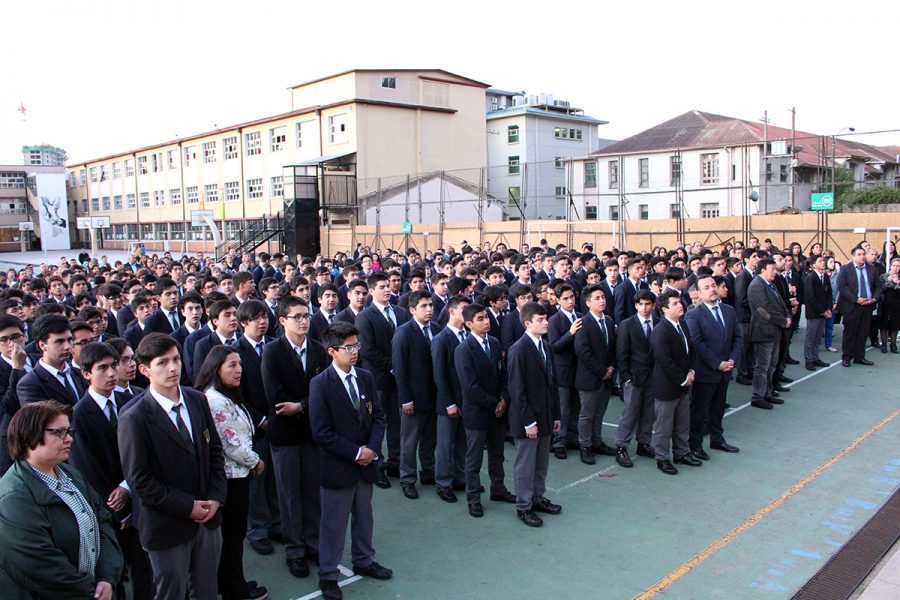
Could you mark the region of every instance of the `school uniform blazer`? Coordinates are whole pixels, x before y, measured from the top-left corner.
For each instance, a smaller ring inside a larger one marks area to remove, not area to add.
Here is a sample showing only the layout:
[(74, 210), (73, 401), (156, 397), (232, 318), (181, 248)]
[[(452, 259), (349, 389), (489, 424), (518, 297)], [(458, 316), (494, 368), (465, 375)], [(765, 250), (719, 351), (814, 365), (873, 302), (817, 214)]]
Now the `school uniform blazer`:
[(431, 323), (427, 325), (432, 337), (432, 342), (428, 342), (416, 319), (411, 319), (397, 329), (392, 341), (392, 367), (398, 390), (398, 401), (402, 405), (413, 401), (415, 412), (435, 412), (436, 396), (431, 349), (434, 337), (440, 333), (441, 329), (437, 324)]
[(136, 318), (130, 306), (124, 305), (117, 313), (116, 318), (117, 329), (120, 335), (124, 335), (128, 328), (128, 327)]
[(751, 342), (773, 342), (781, 339), (782, 331), (786, 326), (787, 320), (790, 316), (789, 310), (781, 296), (776, 290), (770, 290), (767, 282), (760, 277), (756, 277), (748, 288), (748, 298), (752, 311), (751, 315), (750, 328)]
[[(156, 332), (172, 335), (178, 328), (173, 329), (171, 322), (161, 308), (158, 308), (157, 311), (148, 317), (145, 323), (145, 333)], [(179, 315), (177, 317), (180, 327), (183, 320), (183, 316)]]
[(745, 324), (750, 322), (751, 316), (751, 311), (748, 294), (750, 284), (751, 284), (755, 277), (745, 268), (734, 278), (734, 306), (739, 323)]
[[(432, 293), (433, 314), (441, 314), (446, 306), (447, 302), (438, 295), (436, 293)], [(447, 297), (449, 301), (449, 296), (447, 296)]]
[[(396, 389), (396, 384), (392, 369), (392, 340), (395, 332), (384, 315), (373, 302), (357, 315), (355, 325), (359, 331), (359, 340), (362, 344), (359, 357), (361, 361), (361, 367), (371, 372), (379, 390), (392, 391)], [(391, 305), (392, 310), (398, 328), (409, 320), (409, 313), (402, 311)]]
[[(268, 412), (268, 405), (264, 391), (265, 387), (262, 374), (262, 358), (256, 351), (245, 335), (239, 339), (236, 349), (241, 357), (242, 373), (240, 388), (244, 406), (249, 412), (255, 426), (258, 427), (267, 416)], [(263, 352), (268, 344), (275, 341), (271, 338), (263, 337)], [(257, 431), (258, 437), (261, 432)]]
[(824, 284), (819, 275), (814, 270), (810, 270), (805, 276), (804, 293), (803, 302), (807, 319), (820, 319), (824, 318), (824, 313), (832, 308), (832, 294), (830, 278), (823, 273)]
[[(743, 338), (741, 330), (738, 326), (734, 309), (726, 304), (720, 302), (719, 307), (725, 329), (724, 334), (711, 309), (704, 303), (700, 303), (697, 307), (686, 314), (684, 321), (689, 331), (696, 357), (694, 364), (696, 381), (701, 383), (715, 384), (732, 379), (732, 373), (737, 372), (742, 359), (743, 347)], [(720, 362), (735, 360), (735, 368), (728, 372), (723, 372), (718, 369)]]
[(690, 334), (684, 323), (679, 324), (681, 329), (688, 341), (688, 349), (685, 348), (684, 341), (675, 328), (667, 319), (660, 319), (659, 323), (653, 330), (651, 337), (651, 344), (653, 352), (654, 364), (652, 379), (652, 391), (654, 399), (662, 401), (673, 401), (688, 393), (689, 387), (681, 387), (692, 367)]
[(355, 326), (356, 316), (357, 316), (349, 306), (348, 306), (336, 314), (335, 318), (335, 322), (339, 321), (348, 323)]
[(469, 335), (464, 342), (460, 343), (454, 351), (455, 370), (460, 383), (462, 402), (463, 423), (466, 429), (486, 430), (494, 423), (502, 424), (504, 419), (495, 417), (494, 412), (501, 399), (508, 399), (506, 371), (501, 356), (501, 349), (499, 341), (491, 336), (486, 337), (491, 351), (490, 359), (474, 336)]
[(541, 341), (548, 362), (545, 364), (530, 336), (524, 335), (510, 349), (507, 356), (508, 384), (510, 400), (509, 411), (509, 422), (510, 432), (516, 439), (526, 437), (525, 427), (533, 423), (537, 423), (539, 437), (553, 434), (553, 422), (559, 420), (559, 407), (558, 386), (555, 373), (554, 353), (548, 343)]
[[(203, 364), (214, 346), (223, 345), (219, 335), (215, 332), (198, 340), (194, 348), (193, 355), (193, 369), (192, 380), (196, 378), (199, 374)], [(235, 335), (238, 342), (241, 336), (238, 331)], [(237, 350), (237, 345), (235, 344), (232, 346)]]
[(501, 339), (502, 325), (506, 318), (506, 316), (502, 314), (496, 318), (488, 308), (487, 313), (490, 323), (489, 335), (493, 337), (499, 341)]
[(137, 348), (144, 336), (148, 334), (149, 332), (147, 328), (142, 329), (138, 321), (135, 318), (128, 326), (123, 335), (123, 337), (128, 343), (133, 350), (137, 350)]
[(196, 345), (199, 341), (210, 335), (212, 331), (208, 325), (204, 325), (199, 329), (188, 335), (185, 339), (182, 355), (183, 362), (187, 369), (188, 376), (192, 382), (196, 375), (193, 362)]
[[(615, 316), (614, 312), (615, 306), (615, 294), (616, 290), (622, 291), (621, 282), (614, 287), (610, 287), (607, 279), (603, 279), (599, 284), (605, 295), (606, 301), (606, 307), (604, 311), (606, 315), (615, 321)], [(579, 298), (579, 302), (583, 312), (587, 312), (583, 298)]]
[[(36, 362), (33, 370), (19, 380), (16, 389), (19, 400), (20, 406), (45, 400), (54, 400), (68, 406), (74, 406), (78, 401), (56, 377)], [(87, 384), (80, 372), (70, 366), (72, 378), (76, 392), (79, 398), (87, 391)]]
[[(7, 435), (10, 421), (20, 407), (17, 391), (18, 382), (27, 374), (24, 369), (14, 369), (4, 360), (0, 359), (0, 476), (14, 463), (8, 455)], [(35, 359), (32, 364), (37, 364)]]
[(637, 312), (634, 303), (634, 298), (638, 290), (649, 288), (643, 281), (638, 281), (636, 285), (630, 279), (630, 277), (626, 277), (625, 281), (616, 286), (616, 293), (614, 299), (606, 298), (607, 303), (614, 302), (614, 320), (616, 324), (620, 323)]
[(447, 415), (447, 408), (453, 404), (462, 409), (462, 397), (460, 381), (455, 369), (455, 352), (460, 343), (459, 339), (450, 328), (445, 328), (434, 337), (431, 344), (431, 355), (432, 369), (436, 392), (436, 410), (438, 415)]
[(385, 417), (374, 378), (367, 370), (356, 368), (356, 385), (360, 403), (358, 410), (354, 409), (351, 399), (339, 376), (333, 368), (328, 368), (310, 381), (309, 410), (313, 436), (320, 453), (320, 485), (327, 489), (343, 489), (354, 487), (361, 480), (368, 484), (375, 483), (377, 476), (376, 460), (364, 467), (355, 462), (360, 448), (364, 446), (375, 452), (376, 456), (380, 453), (385, 430)]
[(105, 333), (112, 337), (120, 337), (118, 325), (116, 317), (113, 314), (111, 310), (107, 309), (107, 320), (108, 324)]
[(612, 378), (604, 381), (608, 368), (615, 367), (616, 355), (616, 331), (612, 320), (604, 314), (603, 318), (607, 333), (605, 337), (594, 315), (589, 313), (583, 317), (583, 327), (574, 335), (574, 350), (579, 359), (575, 370), (574, 387), (581, 391), (597, 391), (603, 387), (612, 385)]
[[(194, 500), (215, 500), (224, 505), (227, 487), (222, 446), (205, 397), (200, 391), (182, 387), (181, 391), (191, 420), (192, 443), (184, 440), (175, 425), (149, 391), (130, 401), (119, 414), (118, 441), (124, 477), (140, 501), (139, 535), (142, 545), (149, 550), (166, 550), (194, 539), (200, 525), (190, 519)], [(221, 525), (222, 515), (221, 509), (205, 526), (213, 530)]]
[[(616, 344), (617, 367), (619, 379), (623, 384), (630, 381), (633, 386), (642, 388), (648, 385), (653, 371), (653, 356), (650, 338), (646, 335), (640, 316), (636, 314), (624, 321), (618, 326)], [(659, 319), (651, 317), (652, 327), (651, 332), (657, 326)]]
[(310, 318), (310, 323), (308, 331), (308, 336), (321, 344), (324, 332), (330, 324), (323, 312), (319, 311)]
[(501, 346), (504, 352), (508, 352), (511, 347), (525, 334), (525, 325), (520, 321), (519, 312), (517, 308), (513, 308), (509, 312), (503, 319), (501, 323), (501, 332), (500, 336)]
[[(556, 361), (558, 385), (563, 388), (574, 388), (575, 370), (577, 363), (577, 356), (574, 345), (574, 337), (570, 332), (572, 323), (561, 310), (550, 318), (549, 322), (548, 339), (555, 355)], [(581, 319), (582, 315), (575, 312), (575, 317)]]

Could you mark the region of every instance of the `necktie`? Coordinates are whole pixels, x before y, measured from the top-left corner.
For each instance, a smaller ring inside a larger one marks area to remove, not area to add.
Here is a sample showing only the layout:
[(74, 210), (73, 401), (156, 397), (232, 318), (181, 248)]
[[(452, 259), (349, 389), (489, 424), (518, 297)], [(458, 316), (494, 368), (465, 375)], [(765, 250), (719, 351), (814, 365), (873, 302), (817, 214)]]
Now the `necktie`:
[(725, 333), (726, 329), (725, 325), (720, 313), (720, 307), (717, 305), (713, 307), (714, 315), (719, 326), (723, 334)]
[(333, 324), (335, 315), (333, 313), (328, 316), (328, 320), (329, 324)]
[(464, 342), (465, 340), (465, 331), (464, 329), (460, 329), (459, 331), (459, 335), (460, 343)]
[(605, 324), (605, 319), (601, 317), (602, 318), (598, 319), (598, 323), (602, 332), (604, 336), (605, 341), (608, 343), (608, 335), (607, 330)]
[(306, 370), (306, 366), (304, 358), (306, 353), (306, 349), (305, 347), (303, 348), (298, 348), (297, 350), (297, 354), (299, 358), (302, 367), (304, 371)]
[(360, 400), (355, 387), (353, 383), (353, 376), (348, 374), (347, 378), (347, 382), (349, 390), (349, 394), (354, 408), (358, 411), (360, 406)]
[(544, 350), (542, 342), (539, 342), (538, 345), (539, 352), (543, 361), (545, 367), (546, 369), (547, 363), (547, 356)]
[(429, 327), (427, 325), (422, 327), (422, 331), (428, 343), (430, 344), (431, 340), (430, 331), (429, 332)]
[(177, 428), (183, 440), (187, 442), (191, 449), (192, 453), (196, 454), (196, 449), (188, 429), (180, 414), (180, 404), (174, 404), (171, 411), (174, 415)]
[(820, 275), (819, 277), (822, 285), (824, 288), (824, 275)]
[(570, 320), (572, 324), (574, 324), (576, 320), (576, 316), (574, 312), (573, 312), (570, 317)]
[(857, 267), (858, 275), (859, 297), (869, 299), (869, 291), (868, 287), (865, 282), (864, 272), (864, 268)]
[(107, 399), (106, 406), (108, 413), (108, 417), (110, 424), (114, 430), (116, 430), (118, 421), (116, 411), (112, 401), (113, 400)]
[(651, 334), (651, 321), (650, 319), (646, 319), (644, 323), (645, 335), (649, 338)]
[(257, 354), (261, 357), (263, 352), (264, 347), (264, 343), (261, 341), (256, 345), (256, 350)]
[(485, 338), (482, 343), (487, 357), (490, 359), (491, 358), (491, 354), (490, 347), (488, 340)]
[(224, 345), (230, 347), (233, 345), (234, 341), (234, 339), (226, 339), (224, 343)]
[(394, 318), (392, 312), (387, 305), (384, 309), (384, 313), (393, 332), (396, 326), (395, 325)]
[(70, 382), (67, 376), (68, 370), (59, 372), (59, 377), (61, 377), (63, 386), (64, 386), (67, 392), (71, 394), (71, 396), (75, 398), (75, 404), (79, 399), (78, 394)]
[(178, 323), (177, 317), (176, 317), (175, 313), (169, 313), (169, 319), (173, 329), (173, 331), (176, 331), (180, 326)]
[(681, 328), (680, 327), (677, 323), (675, 327), (685, 346), (686, 351), (688, 351), (688, 346), (686, 338)]

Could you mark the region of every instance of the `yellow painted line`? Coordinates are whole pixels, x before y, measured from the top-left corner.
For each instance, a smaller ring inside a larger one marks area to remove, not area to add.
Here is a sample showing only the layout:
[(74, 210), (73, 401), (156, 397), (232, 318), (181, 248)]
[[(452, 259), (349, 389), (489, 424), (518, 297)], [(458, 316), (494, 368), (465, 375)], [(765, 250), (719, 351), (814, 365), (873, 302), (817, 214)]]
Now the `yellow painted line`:
[(698, 566), (756, 524), (815, 479), (850, 453), (872, 435), (900, 415), (900, 408), (872, 427), (842, 450), (792, 486), (772, 502), (752, 515), (752, 516), (708, 546), (703, 550), (650, 587), (635, 597), (635, 600), (646, 600), (652, 598), (686, 575), (689, 571)]

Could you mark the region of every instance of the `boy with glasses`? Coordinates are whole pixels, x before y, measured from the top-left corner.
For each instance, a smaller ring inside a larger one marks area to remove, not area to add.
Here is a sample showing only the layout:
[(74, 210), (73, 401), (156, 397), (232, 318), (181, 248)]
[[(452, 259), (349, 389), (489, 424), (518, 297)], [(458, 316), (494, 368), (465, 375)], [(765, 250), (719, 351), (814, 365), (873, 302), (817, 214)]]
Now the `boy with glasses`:
[(25, 336), (23, 322), (12, 315), (1, 315), (0, 320), (0, 376), (0, 477), (12, 464), (8, 453), (7, 434), (9, 423), (12, 417), (18, 410), (20, 405), (16, 389), (19, 381), (34, 368), (31, 360), (24, 351)]

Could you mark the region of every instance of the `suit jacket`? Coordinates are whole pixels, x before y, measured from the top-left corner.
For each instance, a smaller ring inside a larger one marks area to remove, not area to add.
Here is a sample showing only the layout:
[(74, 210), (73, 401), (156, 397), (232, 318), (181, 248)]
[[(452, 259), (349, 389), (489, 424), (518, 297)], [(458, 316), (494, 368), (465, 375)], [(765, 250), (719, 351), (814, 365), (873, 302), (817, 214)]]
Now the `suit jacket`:
[(128, 326), (123, 335), (123, 337), (134, 350), (136, 350), (142, 339), (150, 332), (146, 327), (142, 329), (139, 322), (135, 318)]
[(736, 283), (735, 276), (732, 271), (728, 271), (724, 277), (727, 289), (728, 290), (726, 298), (722, 299), (722, 301), (730, 306), (735, 307), (735, 285)]
[(268, 327), (265, 335), (268, 337), (277, 337), (280, 333), (280, 325), (277, 314), (277, 309), (273, 310), (269, 304), (264, 300), (261, 301), (266, 305), (268, 320)]
[(455, 352), (460, 343), (459, 337), (447, 326), (433, 338), (431, 345), (431, 358), (433, 377), (436, 390), (436, 410), (438, 415), (446, 415), (447, 408), (454, 405), (461, 409), (462, 405), (462, 394), (460, 381), (455, 368)]
[(189, 380), (193, 381), (196, 374), (194, 371), (194, 362), (193, 362), (196, 345), (199, 341), (212, 333), (212, 331), (208, 325), (204, 326), (190, 334), (185, 340), (182, 354), (183, 362), (187, 368)]
[(428, 342), (416, 319), (411, 319), (397, 329), (392, 341), (392, 365), (398, 390), (398, 398), (400, 405), (414, 402), (414, 410), (418, 412), (434, 412), (436, 405), (436, 391), (433, 373), (431, 346), (434, 337), (440, 333), (441, 329), (437, 324), (431, 323), (427, 325), (431, 333), (432, 342)]
[(7, 435), (10, 421), (20, 407), (20, 403), (17, 393), (18, 382), (26, 375), (25, 369), (14, 369), (4, 360), (0, 358), (0, 477), (13, 463), (8, 454)]
[(124, 335), (124, 333), (127, 329), (130, 323), (134, 321), (136, 318), (130, 306), (124, 305), (121, 310), (119, 310), (116, 316), (116, 322), (118, 331), (120, 335)]
[(489, 357), (473, 335), (468, 335), (465, 342), (459, 344), (454, 351), (454, 358), (456, 373), (459, 380), (462, 405), (463, 424), (466, 429), (486, 430), (494, 423), (502, 423), (504, 419), (495, 417), (494, 411), (501, 399), (509, 399), (505, 366), (501, 356), (501, 349), (499, 341), (491, 336), (486, 337), (492, 353)]
[(512, 345), (516, 343), (525, 333), (525, 325), (520, 321), (518, 308), (514, 308), (502, 319), (500, 336), (501, 346), (504, 352), (508, 352)]
[[(324, 371), (332, 362), (323, 345), (307, 337), (306, 369), (302, 364), (300, 358), (284, 334), (267, 345), (263, 352), (261, 368), (269, 419), (267, 434), (270, 444), (282, 446), (293, 446), (313, 441), (309, 418), (309, 383), (317, 375)], [(304, 406), (303, 411), (293, 416), (276, 414), (276, 405), (283, 402), (298, 402)]]
[[(841, 267), (838, 273), (837, 283), (838, 293), (838, 309), (842, 315), (848, 315), (863, 308), (855, 302), (860, 297), (858, 276), (855, 264), (851, 261)], [(879, 301), (883, 293), (877, 271), (872, 265), (866, 264), (865, 269), (867, 275), (869, 288), (869, 297)]]
[[(240, 387), (244, 405), (247, 409), (257, 428), (268, 415), (268, 405), (264, 391), (265, 387), (262, 375), (262, 357), (256, 351), (246, 336), (241, 336), (236, 348), (241, 358), (242, 374)], [(271, 338), (263, 337), (263, 351), (266, 345), (272, 342)], [(257, 429), (258, 436), (263, 432)]]
[[(141, 543), (147, 550), (165, 550), (187, 542), (195, 537), (199, 525), (189, 518), (195, 500), (214, 500), (225, 504), (227, 487), (222, 446), (206, 398), (201, 392), (188, 388), (180, 388), (190, 417), (193, 446), (183, 439), (175, 425), (149, 391), (133, 399), (124, 407), (119, 416), (118, 441), (124, 475), (133, 493), (140, 499), (141, 512), (138, 524)], [(221, 509), (205, 526), (213, 530), (221, 525), (222, 515)]]
[[(193, 368), (191, 378), (192, 382), (199, 374), (203, 364), (212, 348), (218, 345), (222, 345), (219, 335), (215, 332), (198, 340), (194, 348), (193, 355)], [(239, 340), (241, 335), (235, 332), (235, 337)], [(233, 345), (237, 349), (236, 344)]]
[[(308, 336), (320, 343), (322, 342), (324, 332), (330, 324), (324, 314), (321, 310), (311, 317), (308, 333)], [(335, 315), (335, 321), (336, 319), (336, 313)]]
[(320, 452), (320, 486), (329, 489), (343, 489), (354, 487), (361, 479), (369, 484), (375, 483), (377, 476), (376, 460), (364, 467), (356, 464), (356, 457), (361, 447), (365, 446), (379, 455), (385, 431), (385, 417), (374, 378), (368, 371), (356, 367), (356, 385), (360, 403), (358, 410), (354, 409), (350, 396), (334, 368), (328, 368), (310, 381), (309, 409), (312, 434)]
[[(605, 294), (606, 302), (605, 314), (615, 321), (615, 292), (624, 289), (621, 284), (617, 284), (615, 287), (611, 287), (606, 279), (603, 279), (599, 285)], [(581, 306), (583, 312), (587, 312), (586, 304), (583, 299), (579, 297), (579, 306)]]
[[(651, 344), (653, 352), (654, 362), (652, 381), (652, 391), (654, 399), (662, 401), (673, 401), (688, 393), (689, 388), (681, 385), (687, 377), (692, 367), (691, 353), (686, 349), (684, 340), (678, 333), (675, 327), (666, 319), (661, 319), (651, 335)], [(687, 341), (689, 350), (693, 348), (690, 341), (690, 333), (682, 322), (680, 327)]]
[[(614, 321), (618, 324), (636, 313), (636, 309), (633, 301), (638, 289), (647, 289), (647, 284), (642, 281), (637, 282), (637, 287), (636, 289), (629, 277), (624, 282), (616, 286), (616, 294), (614, 300)], [(611, 299), (607, 296), (607, 305)]]
[(559, 420), (559, 407), (558, 384), (556, 378), (554, 354), (549, 344), (541, 340), (547, 360), (546, 364), (531, 337), (525, 334), (510, 349), (507, 356), (508, 382), (510, 400), (509, 415), (510, 434), (516, 438), (526, 438), (525, 427), (533, 423), (537, 424), (539, 437), (552, 435), (554, 422)]
[[(77, 402), (77, 398), (64, 387), (60, 380), (39, 364), (35, 364), (35, 368), (19, 380), (16, 390), (21, 406), (44, 400), (54, 400), (68, 406), (74, 406)], [(84, 395), (88, 386), (80, 372), (70, 367), (72, 378), (78, 398)]]
[(120, 337), (118, 325), (116, 317), (113, 315), (112, 311), (107, 309), (107, 325), (106, 334), (112, 337)]
[[(356, 316), (356, 326), (359, 331), (359, 341), (363, 344), (360, 351), (361, 367), (371, 372), (379, 390), (396, 390), (396, 383), (392, 372), (392, 341), (395, 331), (388, 322), (384, 315), (373, 302)], [(409, 320), (409, 313), (391, 306), (398, 328)]]
[[(724, 333), (710, 308), (704, 302), (686, 314), (684, 319), (690, 334), (696, 356), (695, 365), (695, 382), (714, 384), (730, 380), (733, 373), (738, 371), (742, 359), (743, 347), (743, 337), (733, 308), (723, 303), (719, 304), (719, 311), (725, 326)], [(734, 360), (736, 365), (732, 371), (724, 372), (718, 370), (720, 362)]]
[[(172, 335), (178, 328), (174, 328), (166, 315), (160, 307), (158, 310), (148, 317), (145, 323), (145, 333), (156, 332)], [(179, 328), (183, 322), (183, 316), (177, 315), (178, 323), (179, 321)]]
[[(643, 388), (649, 384), (654, 365), (652, 347), (650, 339), (645, 333), (640, 315), (635, 314), (618, 325), (616, 344), (617, 365), (619, 380), (623, 383), (630, 381), (633, 386)], [(651, 332), (658, 325), (659, 319), (651, 317), (652, 327)]]
[[(184, 347), (187, 339), (190, 334), (186, 326), (187, 325), (182, 324), (178, 329), (170, 335), (177, 341), (182, 348), (182, 352), (184, 351)], [(198, 330), (203, 329), (204, 325), (201, 323)]]
[(768, 284), (761, 276), (757, 276), (749, 286), (747, 296), (751, 308), (750, 333), (752, 342), (772, 342), (780, 340), (782, 336), (782, 331), (787, 325), (787, 320), (791, 315), (781, 296), (774, 289), (770, 288)]
[(446, 306), (447, 302), (435, 293), (432, 293), (433, 314), (441, 314)]
[(616, 337), (614, 323), (604, 313), (603, 318), (607, 333), (604, 335), (596, 318), (590, 313), (583, 318), (582, 328), (574, 335), (574, 345), (575, 353), (579, 358), (575, 372), (574, 387), (581, 391), (595, 391), (604, 386), (612, 386), (612, 378), (604, 380), (609, 367), (614, 367), (616, 358)]
[(803, 302), (807, 319), (819, 319), (824, 318), (824, 312), (832, 309), (832, 294), (830, 278), (823, 273), (824, 284), (819, 275), (815, 270), (810, 270), (806, 275), (804, 281), (804, 291)]
[(751, 310), (749, 302), (748, 293), (749, 286), (755, 278), (745, 267), (735, 278), (734, 289), (734, 306), (739, 323), (745, 324), (750, 322), (751, 316)]
[(490, 309), (485, 312), (487, 312), (490, 323), (491, 324), (490, 328), (489, 335), (493, 337), (499, 341), (501, 339), (502, 325), (503, 321), (507, 318), (504, 314), (497, 317), (494, 316)]
[[(555, 355), (558, 385), (564, 388), (574, 388), (575, 372), (577, 361), (577, 355), (574, 344), (574, 337), (570, 332), (572, 323), (561, 310), (550, 318), (549, 322), (548, 339)], [(582, 315), (575, 312), (575, 317), (581, 319)]]
[(353, 309), (348, 306), (335, 315), (335, 321), (338, 321), (350, 323), (351, 325), (355, 325), (356, 315), (353, 311)]

